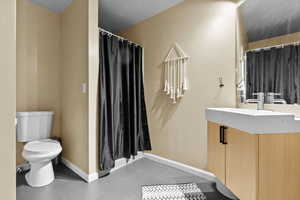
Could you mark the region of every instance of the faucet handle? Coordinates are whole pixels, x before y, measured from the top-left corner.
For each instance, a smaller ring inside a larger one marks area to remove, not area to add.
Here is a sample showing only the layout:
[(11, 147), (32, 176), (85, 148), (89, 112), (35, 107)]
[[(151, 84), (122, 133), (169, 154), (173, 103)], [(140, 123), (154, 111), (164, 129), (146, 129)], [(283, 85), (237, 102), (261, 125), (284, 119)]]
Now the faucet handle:
[(253, 93), (253, 95), (257, 96), (257, 99), (263, 102), (264, 102), (265, 97), (265, 93), (263, 92), (259, 92), (257, 93)]

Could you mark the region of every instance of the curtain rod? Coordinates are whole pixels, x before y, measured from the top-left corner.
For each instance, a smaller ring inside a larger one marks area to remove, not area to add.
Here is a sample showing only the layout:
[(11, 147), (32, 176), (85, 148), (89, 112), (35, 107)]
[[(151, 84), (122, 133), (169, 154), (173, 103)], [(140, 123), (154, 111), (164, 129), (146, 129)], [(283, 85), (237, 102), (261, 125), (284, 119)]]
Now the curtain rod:
[(132, 44), (134, 44), (143, 48), (143, 46), (141, 45), (126, 39), (118, 35), (112, 33), (102, 28), (99, 28), (99, 31), (107, 34), (118, 38), (119, 39), (123, 41), (126, 41)]
[(268, 50), (272, 48), (282, 48), (287, 46), (296, 45), (300, 45), (300, 41), (296, 41), (296, 42), (289, 43), (277, 45), (270, 46), (259, 48), (247, 50), (246, 52), (250, 52), (264, 50)]

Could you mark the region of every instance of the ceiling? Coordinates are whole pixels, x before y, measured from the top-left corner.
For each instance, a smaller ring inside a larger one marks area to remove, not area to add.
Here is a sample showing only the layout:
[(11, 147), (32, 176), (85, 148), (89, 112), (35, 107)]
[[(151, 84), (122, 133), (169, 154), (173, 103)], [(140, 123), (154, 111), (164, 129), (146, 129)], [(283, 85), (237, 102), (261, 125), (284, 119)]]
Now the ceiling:
[(157, 14), (163, 11), (184, 1), (185, 0), (100, 0), (100, 26), (105, 29), (111, 32), (115, 33), (120, 31), (140, 22)]
[(71, 4), (72, 0), (29, 0), (31, 1), (36, 4), (37, 4), (42, 7), (47, 8), (55, 12), (59, 13), (61, 12)]
[[(99, 14), (100, 22), (100, 26), (105, 29), (112, 32), (119, 32), (119, 31), (129, 27), (151, 17), (156, 15), (161, 12), (184, 1), (185, 0), (99, 0), (100, 11)], [(47, 8), (55, 12), (60, 13), (71, 4), (72, 0), (28, 0), (42, 7)]]
[(300, 32), (300, 24), (299, 26), (300, 18), (300, 0), (248, 0), (240, 6), (248, 38), (248, 42), (252, 42), (282, 35)]

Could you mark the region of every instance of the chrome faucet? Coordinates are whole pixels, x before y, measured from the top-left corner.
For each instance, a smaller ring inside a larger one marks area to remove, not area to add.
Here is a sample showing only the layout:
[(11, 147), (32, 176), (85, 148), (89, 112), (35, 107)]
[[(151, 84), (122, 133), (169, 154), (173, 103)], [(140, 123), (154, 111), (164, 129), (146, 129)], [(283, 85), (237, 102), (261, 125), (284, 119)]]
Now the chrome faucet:
[(274, 98), (277, 96), (281, 96), (283, 94), (279, 93), (275, 93), (269, 92), (271, 93), (267, 93), (267, 101), (265, 102), (272, 104), (287, 104), (286, 100), (280, 98), (278, 99)]
[(262, 92), (258, 92), (260, 93), (253, 93), (254, 96), (257, 96), (257, 99), (248, 99), (247, 98), (246, 103), (257, 103), (257, 110), (264, 110), (264, 100), (265, 94)]

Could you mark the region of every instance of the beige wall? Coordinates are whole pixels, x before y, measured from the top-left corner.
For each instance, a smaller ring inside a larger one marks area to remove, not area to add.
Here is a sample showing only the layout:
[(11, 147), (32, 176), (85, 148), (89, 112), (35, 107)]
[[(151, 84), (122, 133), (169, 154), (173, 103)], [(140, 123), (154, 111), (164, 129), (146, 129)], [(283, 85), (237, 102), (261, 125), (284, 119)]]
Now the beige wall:
[[(236, 38), (236, 4), (229, 1), (207, 0), (189, 0), (145, 21), (121, 33), (125, 37), (142, 45), (145, 49), (145, 89), (146, 101), (148, 112), (148, 119), (154, 154), (191, 165), (200, 168), (206, 168), (207, 152), (207, 141), (206, 122), (204, 114), (205, 108), (210, 107), (235, 107), (235, 78), (236, 46), (235, 42)], [(190, 57), (188, 68), (188, 73), (190, 84), (190, 89), (186, 93), (181, 102), (175, 105), (171, 103), (167, 96), (162, 93), (162, 63), (170, 47), (176, 41)], [(218, 78), (222, 76), (226, 86), (220, 90)]]
[(16, 200), (16, 182), (15, 153), (16, 144), (15, 125), (16, 97), (16, 0), (0, 0), (0, 25), (1, 29), (0, 34), (0, 53), (1, 57), (0, 62), (0, 89), (1, 93), (0, 116), (0, 159), (1, 157), (0, 183), (1, 199), (10, 200)]
[(83, 170), (88, 173), (89, 171), (89, 150), (88, 141), (89, 137), (88, 132), (88, 93), (82, 93), (80, 89), (82, 83), (88, 83), (88, 66), (89, 62), (88, 57), (88, 1), (84, 0), (74, 0), (72, 4), (63, 12), (61, 20), (62, 34), (62, 60), (61, 83), (61, 96), (62, 128), (63, 150), (63, 157), (70, 161)]
[[(292, 34), (291, 34), (275, 37), (259, 41), (248, 43), (248, 47), (249, 51), (251, 49), (267, 47), (277, 45), (286, 44), (300, 41), (300, 32)], [(292, 113), (299, 117), (300, 117), (300, 106), (298, 105), (265, 105), (265, 109), (270, 110), (282, 112), (287, 112)], [(256, 105), (245, 104), (241, 104), (240, 102), (239, 107), (244, 108), (256, 108)]]
[(248, 37), (246, 31), (244, 21), (245, 23), (245, 21), (243, 17), (240, 9), (238, 9), (237, 12), (237, 36), (236, 34), (237, 41), (237, 45), (238, 47), (237, 52), (239, 55), (243, 55), (245, 50), (247, 50), (248, 46)]
[[(53, 12), (45, 8), (42, 8), (34, 4), (27, 0), (18, 0), (17, 3), (17, 111), (50, 110), (55, 112), (55, 117), (53, 135), (58, 136), (60, 135), (60, 119), (61, 115), (60, 108), (60, 66), (60, 15)], [(21, 155), (23, 148), (23, 143), (17, 143), (17, 164), (21, 164), (24, 161)]]
[[(59, 14), (31, 3), (27, 0), (18, 0), (18, 33), (17, 37), (18, 41), (17, 64), (17, 111), (44, 110), (55, 110), (55, 118), (53, 135), (62, 137), (63, 141), (63, 156), (74, 164), (88, 173), (92, 173), (97, 171), (97, 156), (96, 152), (97, 148), (96, 111), (98, 56), (98, 0), (75, 0), (63, 13)], [(17, 164), (24, 162), (21, 155), (24, 146), (20, 142), (17, 146)], [(81, 92), (81, 84), (84, 83), (88, 84), (90, 80), (89, 95)], [(89, 80), (89, 73), (91, 77)]]

